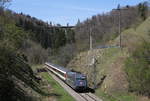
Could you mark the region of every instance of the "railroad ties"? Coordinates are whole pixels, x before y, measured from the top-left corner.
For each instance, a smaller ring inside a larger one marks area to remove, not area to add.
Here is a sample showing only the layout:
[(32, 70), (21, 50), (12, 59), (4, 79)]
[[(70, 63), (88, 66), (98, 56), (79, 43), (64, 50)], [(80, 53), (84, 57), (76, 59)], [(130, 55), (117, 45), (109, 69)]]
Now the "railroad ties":
[(80, 96), (84, 98), (85, 101), (103, 101), (98, 98), (98, 97), (91, 93), (81, 93)]
[(102, 100), (98, 98), (98, 97), (91, 93), (90, 92), (86, 93), (79, 93), (75, 91), (65, 83), (59, 78), (51, 72), (49, 71), (48, 70), (49, 75), (53, 77), (53, 79), (57, 81), (71, 96), (77, 101), (102, 101)]

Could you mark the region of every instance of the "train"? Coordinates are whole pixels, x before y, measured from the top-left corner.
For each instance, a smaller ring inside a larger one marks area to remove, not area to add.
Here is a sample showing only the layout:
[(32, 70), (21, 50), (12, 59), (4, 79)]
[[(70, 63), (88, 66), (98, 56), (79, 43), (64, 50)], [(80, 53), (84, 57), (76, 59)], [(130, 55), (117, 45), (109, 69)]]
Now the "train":
[(87, 88), (87, 79), (86, 75), (82, 74), (82, 73), (70, 70), (61, 66), (56, 65), (48, 62), (45, 63), (45, 64), (48, 71), (52, 72), (61, 79), (68, 85), (72, 88), (77, 91), (82, 90), (86, 90)]

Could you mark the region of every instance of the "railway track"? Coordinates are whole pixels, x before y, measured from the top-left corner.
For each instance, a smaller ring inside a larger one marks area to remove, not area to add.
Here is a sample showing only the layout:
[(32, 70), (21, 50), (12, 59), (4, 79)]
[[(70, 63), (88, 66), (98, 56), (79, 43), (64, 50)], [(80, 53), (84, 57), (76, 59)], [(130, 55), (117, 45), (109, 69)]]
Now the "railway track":
[(103, 101), (94, 95), (95, 94), (90, 93), (82, 93), (79, 95), (85, 99), (85, 101)]
[(96, 99), (92, 96), (88, 94), (90, 93), (83, 93), (79, 95), (81, 96), (87, 101), (97, 101), (97, 99)]
[(64, 89), (73, 97), (75, 97), (73, 98), (77, 101), (102, 101), (102, 100), (98, 98), (98, 97), (91, 93), (78, 93), (71, 88), (66, 84), (59, 78), (57, 76), (50, 72), (48, 72), (50, 76), (51, 75)]

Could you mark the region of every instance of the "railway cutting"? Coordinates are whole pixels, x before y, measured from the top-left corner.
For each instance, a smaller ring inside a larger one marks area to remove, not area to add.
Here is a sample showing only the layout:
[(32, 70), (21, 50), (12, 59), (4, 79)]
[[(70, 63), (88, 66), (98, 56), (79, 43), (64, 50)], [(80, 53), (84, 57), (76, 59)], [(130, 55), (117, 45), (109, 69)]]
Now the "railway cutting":
[(84, 75), (73, 73), (73, 76), (76, 76), (72, 79), (76, 79), (77, 77), (77, 81), (74, 81), (74, 84), (75, 82), (78, 86), (76, 87), (71, 85), (69, 85), (73, 83), (69, 83), (65, 81), (68, 80), (69, 75), (68, 77), (67, 72), (71, 72), (72, 71), (68, 70), (65, 68), (49, 63), (45, 63), (45, 67), (46, 67), (49, 74), (50, 75), (66, 90), (76, 101), (103, 101), (96, 96), (90, 92), (80, 92), (81, 90), (83, 91), (87, 85), (85, 85), (84, 81), (83, 83), (82, 81), (80, 86), (80, 81), (86, 80), (86, 79), (85, 75)]

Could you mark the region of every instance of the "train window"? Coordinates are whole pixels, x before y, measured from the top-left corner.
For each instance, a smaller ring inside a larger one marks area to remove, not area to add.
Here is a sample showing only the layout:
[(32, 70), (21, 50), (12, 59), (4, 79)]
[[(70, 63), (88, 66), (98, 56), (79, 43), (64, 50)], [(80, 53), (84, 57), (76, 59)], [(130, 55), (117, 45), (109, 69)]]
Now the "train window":
[(75, 79), (74, 75), (68, 75), (67, 79), (68, 77), (68, 80), (74, 81)]
[(59, 71), (58, 71), (60, 75), (64, 76), (64, 73), (63, 73)]
[(85, 80), (85, 78), (76, 78), (76, 80)]

